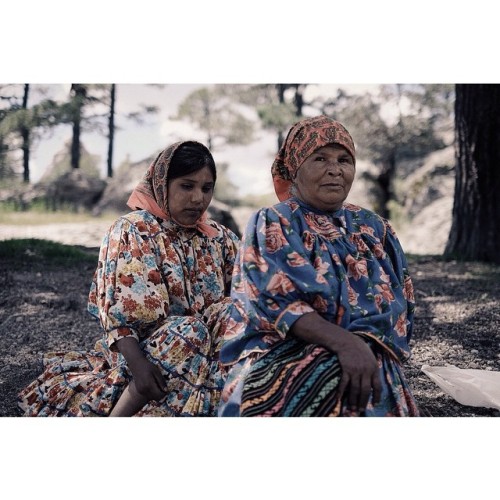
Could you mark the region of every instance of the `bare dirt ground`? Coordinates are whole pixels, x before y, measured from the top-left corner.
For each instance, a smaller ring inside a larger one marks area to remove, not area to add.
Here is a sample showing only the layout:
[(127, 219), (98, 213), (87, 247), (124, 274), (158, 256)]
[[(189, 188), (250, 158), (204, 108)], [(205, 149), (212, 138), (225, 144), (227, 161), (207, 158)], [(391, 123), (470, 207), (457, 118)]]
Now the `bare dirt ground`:
[[(500, 267), (478, 263), (445, 262), (436, 257), (419, 256), (410, 258), (410, 267), (414, 280), (417, 304), (415, 330), (411, 343), (413, 356), (404, 369), (418, 403), (425, 416), (438, 417), (483, 417), (500, 416), (500, 412), (494, 409), (463, 406), (447, 395), (421, 371), (421, 365), (441, 366), (449, 363), (458, 367), (500, 371)], [(0, 416), (21, 416), (16, 404), (17, 392), (40, 374), (42, 353), (52, 350), (75, 350), (92, 348), (100, 333), (98, 326), (86, 311), (87, 296), (91, 279), (97, 262), (98, 250), (94, 242), (99, 240), (103, 232), (91, 231), (91, 237), (84, 241), (90, 246), (80, 246), (91, 257), (68, 267), (32, 261), (29, 255), (20, 264), (12, 265), (8, 258), (0, 261)], [(82, 245), (82, 240), (72, 240), (71, 244)], [(0, 231), (1, 240), (7, 235)]]

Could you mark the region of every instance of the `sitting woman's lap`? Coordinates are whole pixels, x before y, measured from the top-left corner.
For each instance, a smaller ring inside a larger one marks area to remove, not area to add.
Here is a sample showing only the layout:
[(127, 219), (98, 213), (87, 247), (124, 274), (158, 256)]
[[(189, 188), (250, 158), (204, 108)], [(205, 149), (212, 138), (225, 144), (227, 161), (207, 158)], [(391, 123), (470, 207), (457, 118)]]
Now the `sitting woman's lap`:
[[(222, 416), (285, 416), (294, 417), (317, 416), (351, 416), (344, 396), (340, 402), (338, 395), (338, 388), (343, 374), (337, 355), (322, 347), (291, 338), (276, 345), (267, 353), (256, 360), (243, 360), (229, 372), (228, 383), (223, 394), (224, 401), (218, 413)], [(384, 349), (372, 346), (379, 364), (382, 387), (382, 401), (374, 407), (370, 401), (363, 416), (410, 416), (418, 414), (399, 366)]]

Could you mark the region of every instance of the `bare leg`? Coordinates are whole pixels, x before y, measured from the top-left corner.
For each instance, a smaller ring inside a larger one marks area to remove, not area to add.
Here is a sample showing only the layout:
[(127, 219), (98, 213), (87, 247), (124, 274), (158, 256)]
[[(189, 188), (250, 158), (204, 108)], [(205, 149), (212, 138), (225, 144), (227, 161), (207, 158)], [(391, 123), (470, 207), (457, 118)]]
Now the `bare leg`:
[(130, 417), (137, 413), (148, 401), (145, 397), (140, 395), (136, 389), (133, 379), (125, 389), (109, 415), (111, 417)]

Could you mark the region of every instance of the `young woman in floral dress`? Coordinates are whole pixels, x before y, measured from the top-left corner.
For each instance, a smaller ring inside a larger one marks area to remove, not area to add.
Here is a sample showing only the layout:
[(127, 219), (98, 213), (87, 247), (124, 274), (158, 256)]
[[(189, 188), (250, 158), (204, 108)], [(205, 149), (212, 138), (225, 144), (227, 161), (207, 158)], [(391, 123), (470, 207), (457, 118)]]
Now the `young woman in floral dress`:
[(221, 343), (221, 327), (227, 319), (230, 283), (239, 239), (229, 229), (207, 218), (205, 213), (212, 198), (216, 177), (215, 163), (208, 148), (192, 140), (171, 145), (159, 154), (129, 199), (128, 204), (133, 211), (119, 218), (106, 233), (101, 246), (98, 265), (90, 290), (88, 310), (101, 323), (103, 335), (91, 352), (48, 353), (43, 358), (44, 372), (19, 394), (19, 404), (27, 416), (215, 416), (224, 380), (219, 354)]

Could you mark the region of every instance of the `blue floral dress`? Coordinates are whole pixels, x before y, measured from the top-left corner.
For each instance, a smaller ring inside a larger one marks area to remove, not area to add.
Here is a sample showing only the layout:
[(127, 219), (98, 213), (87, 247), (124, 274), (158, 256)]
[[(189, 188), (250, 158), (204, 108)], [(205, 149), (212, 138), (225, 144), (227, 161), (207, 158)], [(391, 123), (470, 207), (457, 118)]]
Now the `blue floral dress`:
[(233, 305), (220, 360), (230, 368), (219, 411), (220, 416), (306, 416), (349, 415), (345, 402), (338, 398), (336, 392), (341, 376), (341, 368), (336, 355), (319, 346), (302, 342), (288, 333), (296, 320), (304, 314), (315, 311), (324, 318), (363, 338), (372, 349), (378, 361), (383, 388), (382, 401), (376, 406), (369, 402), (365, 416), (417, 416), (418, 411), (400, 366), (410, 357), (409, 341), (412, 330), (414, 310), (413, 288), (404, 254), (393, 230), (387, 221), (370, 211), (348, 203), (334, 213), (326, 213), (310, 207), (295, 197), (269, 208), (261, 209), (248, 223), (233, 276), (232, 291)]

